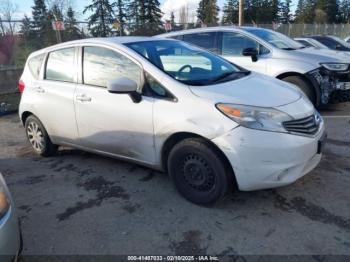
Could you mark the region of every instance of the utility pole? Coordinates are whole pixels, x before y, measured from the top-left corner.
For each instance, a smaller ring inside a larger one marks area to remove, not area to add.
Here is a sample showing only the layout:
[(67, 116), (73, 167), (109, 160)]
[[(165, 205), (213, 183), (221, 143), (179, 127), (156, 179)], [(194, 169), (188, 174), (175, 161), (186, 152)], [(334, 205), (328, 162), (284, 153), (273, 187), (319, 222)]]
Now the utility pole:
[(244, 24), (244, 0), (239, 0), (239, 26), (243, 26)]

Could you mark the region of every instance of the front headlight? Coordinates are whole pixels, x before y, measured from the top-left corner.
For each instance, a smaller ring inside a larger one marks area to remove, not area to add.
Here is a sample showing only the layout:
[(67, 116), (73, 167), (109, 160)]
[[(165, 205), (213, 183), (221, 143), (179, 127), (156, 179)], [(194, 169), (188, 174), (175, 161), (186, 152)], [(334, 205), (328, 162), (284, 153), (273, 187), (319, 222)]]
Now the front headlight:
[(322, 66), (328, 70), (333, 71), (347, 71), (349, 67), (349, 64), (343, 63), (321, 63)]
[(2, 190), (1, 185), (0, 187), (0, 220), (5, 216), (8, 211), (10, 207), (10, 204), (9, 200), (6, 195)]
[(271, 108), (258, 107), (242, 105), (228, 104), (217, 104), (218, 110), (239, 124), (245, 127), (255, 129), (268, 131), (281, 132), (287, 132), (283, 126), (283, 122), (292, 120), (293, 118), (287, 114), (281, 111)]

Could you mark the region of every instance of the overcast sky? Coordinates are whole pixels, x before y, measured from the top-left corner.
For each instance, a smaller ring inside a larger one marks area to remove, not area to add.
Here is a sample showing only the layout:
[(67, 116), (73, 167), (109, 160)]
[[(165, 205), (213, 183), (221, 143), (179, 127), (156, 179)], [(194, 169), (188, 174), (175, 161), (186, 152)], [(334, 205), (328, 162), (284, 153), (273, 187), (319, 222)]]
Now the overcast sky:
[[(160, 0), (162, 11), (164, 12), (165, 16), (169, 16), (170, 12), (174, 10), (175, 16), (178, 16), (179, 9), (183, 6), (187, 5), (189, 10), (190, 15), (192, 12), (195, 16), (195, 11), (197, 7), (199, 0)], [(9, 0), (14, 2), (18, 6), (18, 10), (16, 18), (22, 18), (24, 14), (31, 16), (31, 8), (34, 4), (34, 0)], [(82, 14), (82, 12), (85, 6), (91, 3), (91, 0), (71, 0), (74, 10), (78, 13), (78, 20), (85, 20), (87, 16)], [(224, 0), (218, 0), (218, 3), (221, 9), (226, 0)], [(297, 0), (293, 0), (292, 10), (295, 10), (296, 6)]]

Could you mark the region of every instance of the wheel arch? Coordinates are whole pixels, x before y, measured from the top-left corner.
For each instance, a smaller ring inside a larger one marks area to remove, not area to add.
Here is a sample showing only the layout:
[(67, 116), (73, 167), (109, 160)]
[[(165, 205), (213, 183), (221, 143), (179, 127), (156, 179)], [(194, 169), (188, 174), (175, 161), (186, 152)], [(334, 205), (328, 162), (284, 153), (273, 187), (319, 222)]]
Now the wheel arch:
[(32, 115), (36, 116), (31, 112), (29, 111), (24, 111), (21, 115), (21, 121), (24, 127), (27, 118)]
[(282, 73), (275, 77), (278, 78), (276, 79), (282, 80), (287, 77), (295, 76), (298, 77), (302, 78), (305, 81), (310, 85), (315, 93), (316, 97), (316, 104), (318, 107), (321, 95), (320, 90), (315, 81), (306, 75), (301, 73), (295, 72), (284, 72), (286, 73)]
[(194, 133), (188, 132), (178, 132), (173, 134), (169, 137), (166, 140), (163, 144), (161, 151), (161, 161), (162, 167), (165, 172), (168, 172), (167, 161), (172, 148), (177, 144), (182, 141), (189, 138), (198, 138), (203, 140), (208, 143), (213, 150), (217, 153), (218, 153), (221, 159), (223, 159), (224, 164), (231, 174), (235, 184), (237, 187), (237, 183), (235, 175), (233, 168), (231, 164), (226, 156), (218, 146), (210, 140), (200, 135)]

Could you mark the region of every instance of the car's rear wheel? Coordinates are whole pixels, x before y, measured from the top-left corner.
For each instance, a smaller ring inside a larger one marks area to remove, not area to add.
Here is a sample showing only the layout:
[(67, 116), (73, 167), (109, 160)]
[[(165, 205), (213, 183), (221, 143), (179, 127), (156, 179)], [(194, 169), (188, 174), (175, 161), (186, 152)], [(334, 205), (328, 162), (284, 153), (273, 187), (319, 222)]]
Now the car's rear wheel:
[(281, 80), (288, 82), (297, 86), (309, 99), (313, 104), (316, 104), (316, 96), (314, 88), (309, 84), (306, 80), (299, 76), (289, 76), (284, 78)]
[(32, 115), (26, 119), (25, 124), (25, 128), (27, 137), (32, 147), (37, 154), (47, 157), (53, 155), (57, 152), (58, 146), (52, 143), (44, 127), (38, 118)]
[(223, 158), (214, 147), (203, 139), (195, 138), (190, 138), (182, 141), (175, 145), (171, 151), (168, 158), (168, 170), (173, 181), (177, 189), (183, 197), (192, 202), (198, 204), (211, 204), (220, 200), (224, 197), (233, 184), (233, 175), (231, 170), (228, 166)]

